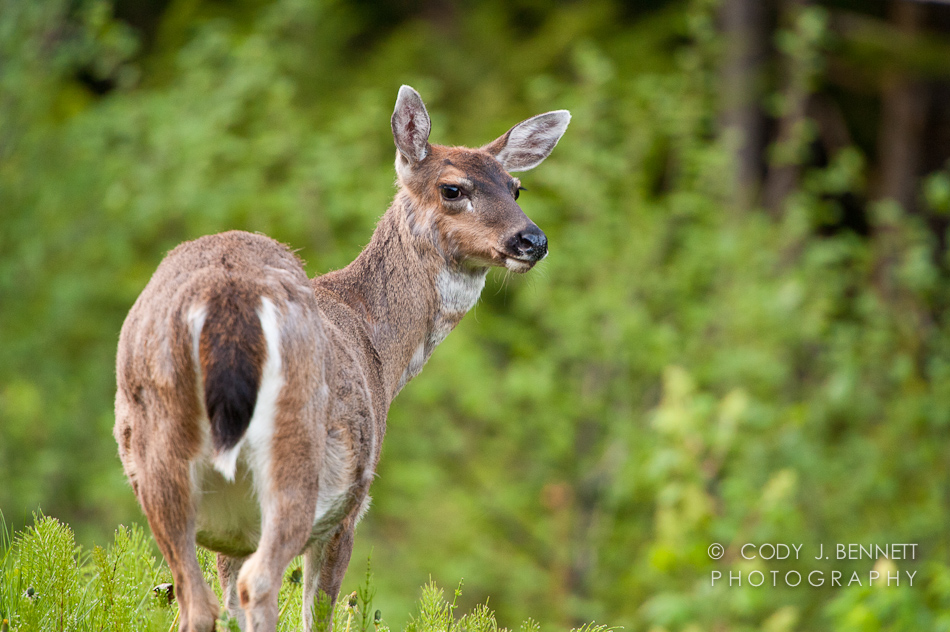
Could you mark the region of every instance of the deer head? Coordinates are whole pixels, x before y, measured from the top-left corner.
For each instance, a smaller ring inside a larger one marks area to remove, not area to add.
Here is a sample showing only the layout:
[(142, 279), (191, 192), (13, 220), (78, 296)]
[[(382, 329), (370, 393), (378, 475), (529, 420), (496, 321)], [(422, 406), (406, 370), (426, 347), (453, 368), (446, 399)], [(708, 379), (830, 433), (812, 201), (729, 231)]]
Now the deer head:
[(447, 261), (463, 267), (502, 266), (514, 272), (525, 273), (546, 256), (548, 250), (547, 237), (525, 214), (517, 203), (522, 183), (509, 172), (526, 171), (538, 165), (549, 155), (568, 126), (570, 115), (565, 109), (539, 115), (519, 123), (491, 143), (476, 149), (429, 144), (430, 120), (421, 97), (413, 88), (404, 85), (400, 89), (391, 122), (396, 148), (396, 170), (399, 183), (410, 198), (412, 233), (429, 238)]

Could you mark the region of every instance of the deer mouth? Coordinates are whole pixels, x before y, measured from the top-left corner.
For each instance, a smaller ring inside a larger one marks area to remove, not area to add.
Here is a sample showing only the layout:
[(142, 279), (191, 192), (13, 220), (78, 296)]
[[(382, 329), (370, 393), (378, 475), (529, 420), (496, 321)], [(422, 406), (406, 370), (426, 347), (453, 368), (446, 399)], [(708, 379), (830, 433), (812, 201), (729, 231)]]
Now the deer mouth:
[(518, 256), (505, 253), (494, 248), (494, 252), (500, 264), (508, 270), (519, 274), (524, 273), (532, 269), (539, 260), (532, 257)]

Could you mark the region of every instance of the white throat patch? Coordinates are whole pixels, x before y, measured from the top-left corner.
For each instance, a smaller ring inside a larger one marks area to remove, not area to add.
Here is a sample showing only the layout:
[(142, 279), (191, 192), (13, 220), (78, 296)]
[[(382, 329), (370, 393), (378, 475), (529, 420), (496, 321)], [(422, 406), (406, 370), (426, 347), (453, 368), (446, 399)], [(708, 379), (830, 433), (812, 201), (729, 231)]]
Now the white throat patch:
[(488, 269), (473, 272), (461, 272), (444, 269), (440, 271), (436, 281), (436, 288), (439, 294), (439, 308), (433, 319), (432, 326), (425, 340), (417, 347), (409, 364), (401, 377), (397, 392), (410, 380), (420, 372), (437, 345), (441, 343), (469, 310), (476, 304), (484, 285)]
[(487, 273), (487, 268), (482, 271), (472, 273), (462, 272), (456, 272), (444, 269), (439, 274), (436, 283), (440, 298), (440, 314), (446, 314), (459, 313), (463, 314), (470, 310), (476, 303), (485, 284)]

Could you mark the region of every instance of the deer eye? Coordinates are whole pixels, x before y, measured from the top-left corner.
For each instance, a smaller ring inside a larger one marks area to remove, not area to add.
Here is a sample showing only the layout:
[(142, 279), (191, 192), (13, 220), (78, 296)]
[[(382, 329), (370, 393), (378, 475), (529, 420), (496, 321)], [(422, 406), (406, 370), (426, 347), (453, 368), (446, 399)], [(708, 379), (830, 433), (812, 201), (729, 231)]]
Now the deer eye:
[(444, 184), (439, 187), (440, 188), (442, 197), (447, 200), (456, 200), (461, 197), (462, 193), (460, 188), (456, 186)]
[(520, 186), (514, 191), (513, 195), (515, 200), (518, 200), (520, 195), (520, 191), (526, 191), (527, 189), (521, 186)]

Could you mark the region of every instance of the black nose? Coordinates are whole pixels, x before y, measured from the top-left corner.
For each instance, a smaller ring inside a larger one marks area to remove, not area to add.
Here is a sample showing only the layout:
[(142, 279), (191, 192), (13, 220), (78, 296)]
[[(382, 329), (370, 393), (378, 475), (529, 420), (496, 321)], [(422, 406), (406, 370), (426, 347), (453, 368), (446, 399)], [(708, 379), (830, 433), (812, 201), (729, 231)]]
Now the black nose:
[(534, 261), (538, 261), (546, 255), (548, 250), (547, 239), (545, 234), (534, 224), (516, 234), (512, 239), (510, 244), (514, 252), (521, 256), (529, 258)]

